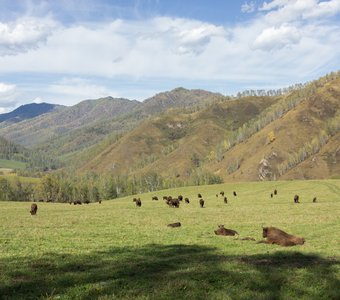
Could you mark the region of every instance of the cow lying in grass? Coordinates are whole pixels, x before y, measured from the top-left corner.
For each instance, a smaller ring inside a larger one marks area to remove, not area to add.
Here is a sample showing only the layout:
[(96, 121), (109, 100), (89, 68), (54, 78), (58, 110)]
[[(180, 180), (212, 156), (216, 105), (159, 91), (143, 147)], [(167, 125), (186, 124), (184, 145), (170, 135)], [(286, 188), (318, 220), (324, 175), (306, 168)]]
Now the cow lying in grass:
[(287, 246), (302, 245), (305, 243), (305, 239), (287, 233), (277, 228), (273, 227), (266, 227), (264, 228), (263, 229), (263, 237), (268, 239), (258, 242), (260, 243), (275, 244), (283, 246)]
[(239, 234), (234, 230), (230, 229), (228, 229), (224, 228), (224, 225), (218, 225), (219, 228), (218, 229), (214, 231), (216, 235), (230, 236), (234, 236)]

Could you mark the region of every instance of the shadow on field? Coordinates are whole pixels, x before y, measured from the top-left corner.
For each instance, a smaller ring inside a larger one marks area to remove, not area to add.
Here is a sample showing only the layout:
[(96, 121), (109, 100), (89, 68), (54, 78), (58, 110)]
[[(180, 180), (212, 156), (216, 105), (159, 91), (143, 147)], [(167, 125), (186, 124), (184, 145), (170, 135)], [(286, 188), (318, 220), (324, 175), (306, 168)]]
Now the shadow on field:
[(216, 249), (207, 247), (191, 245), (150, 245), (139, 248), (113, 248), (109, 251), (98, 252), (81, 256), (50, 253), (40, 258), (33, 257), (4, 259), (0, 260), (0, 299), (34, 299), (38, 298), (63, 299), (94, 299), (102, 297), (102, 299), (120, 298), (129, 299), (240, 299), (290, 299), (295, 298), (316, 299), (339, 299), (340, 292), (339, 269), (339, 261), (332, 259), (325, 259), (318, 256), (301, 254), (296, 252), (279, 252), (273, 255), (227, 256), (219, 254)]

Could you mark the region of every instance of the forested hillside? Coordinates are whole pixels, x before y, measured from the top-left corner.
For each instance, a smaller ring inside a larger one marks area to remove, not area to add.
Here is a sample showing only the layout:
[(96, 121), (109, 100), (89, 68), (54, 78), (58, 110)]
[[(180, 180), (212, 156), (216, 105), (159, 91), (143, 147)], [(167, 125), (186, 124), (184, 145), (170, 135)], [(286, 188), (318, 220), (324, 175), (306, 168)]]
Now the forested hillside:
[[(250, 96), (231, 100), (223, 99), (197, 111), (173, 110), (145, 121), (129, 133), (111, 144), (99, 154), (81, 167), (81, 171), (109, 172), (116, 175), (125, 174), (140, 176), (153, 172), (161, 176), (186, 179), (199, 174), (207, 173), (215, 175), (225, 180), (273, 180), (281, 178), (327, 178), (339, 175), (339, 151), (336, 137), (339, 131), (340, 84), (339, 73), (333, 73), (306, 85), (301, 85), (277, 96)], [(324, 165), (323, 172), (308, 176), (307, 168), (302, 168), (300, 173), (289, 171), (298, 168), (307, 158)], [(328, 153), (328, 157), (318, 155), (324, 151)]]
[(162, 187), (230, 181), (248, 181), (286, 179), (335, 178), (340, 175), (339, 160), (340, 148), (339, 144), (340, 72), (336, 72), (312, 82), (274, 91), (251, 90), (240, 93), (238, 97), (228, 97), (200, 90), (188, 90), (181, 88), (155, 95), (142, 103), (123, 99), (106, 98), (81, 102), (77, 106), (70, 107), (9, 126), (0, 130), (12, 139), (30, 145), (30, 149), (7, 142), (2, 142), (2, 158), (27, 162), (30, 167), (36, 166), (47, 170), (62, 167), (66, 170), (72, 170), (71, 174), (87, 174), (108, 175), (114, 181), (120, 182), (118, 190), (129, 190), (131, 184), (141, 188), (145, 186)]
[(57, 159), (49, 156), (49, 155), (40, 151), (34, 151), (26, 148), (22, 146), (9, 141), (2, 137), (0, 137), (0, 159), (4, 159), (10, 161), (15, 161), (22, 162), (26, 163), (27, 168), (29, 172), (44, 171), (54, 169), (54, 170), (61, 166)]

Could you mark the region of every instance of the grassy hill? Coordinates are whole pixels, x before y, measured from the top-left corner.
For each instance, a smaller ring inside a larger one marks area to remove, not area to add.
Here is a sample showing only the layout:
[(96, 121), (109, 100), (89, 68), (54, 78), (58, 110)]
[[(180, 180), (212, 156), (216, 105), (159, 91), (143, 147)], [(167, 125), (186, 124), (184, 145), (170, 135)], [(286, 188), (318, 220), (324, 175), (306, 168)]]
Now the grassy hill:
[(262, 110), (274, 103), (279, 99), (272, 97), (251, 97), (240, 100), (219, 102), (212, 105), (205, 109), (196, 112), (173, 110), (154, 118), (146, 120), (133, 130), (108, 147), (95, 158), (83, 167), (83, 170), (91, 170), (99, 172), (104, 171), (109, 171), (117, 174), (125, 172), (146, 172), (151, 168), (161, 175), (168, 174), (174, 175), (179, 174), (184, 175), (192, 169), (192, 157), (195, 152), (201, 159), (207, 155), (211, 148), (220, 141), (220, 137), (237, 128), (256, 115)]
[[(329, 178), (339, 174), (339, 161), (333, 160), (333, 164), (323, 163), (324, 167), (317, 172), (311, 172), (305, 167), (300, 167), (300, 163), (309, 158), (314, 161), (328, 160), (322, 153), (328, 151), (329, 155), (337, 157), (336, 150), (339, 145), (339, 140), (335, 138), (340, 128), (340, 78), (321, 85), (305, 95), (304, 91), (298, 91), (289, 96), (302, 99), (297, 105), (278, 118), (274, 120), (244, 141), (231, 148), (225, 153), (224, 158), (221, 162), (210, 164), (207, 168), (222, 175), (226, 180), (267, 180), (282, 178), (289, 179), (298, 178), (302, 179), (321, 178)], [(238, 160), (238, 169), (233, 172), (228, 173), (228, 169), (233, 165)], [(291, 168), (299, 171), (299, 175), (295, 172), (289, 172)], [(274, 136), (270, 142), (270, 135)], [(313, 173), (313, 176), (307, 174)]]
[[(130, 197), (95, 204), (76, 206), (67, 204), (39, 203), (36, 217), (29, 214), (30, 203), (2, 202), (0, 213), (0, 228), (6, 228), (0, 232), (0, 293), (5, 299), (42, 298), (81, 299), (295, 299), (338, 299), (340, 294), (340, 258), (338, 234), (340, 227), (338, 212), (340, 208), (340, 180), (319, 181), (292, 181), (237, 183), (218, 185), (180, 188), (135, 196), (142, 198), (142, 208), (137, 208)], [(257, 244), (262, 238), (262, 226), (275, 226), (292, 234), (303, 237), (307, 240), (304, 245), (285, 248), (277, 245)], [(190, 198), (190, 204), (181, 204), (180, 208), (168, 208), (162, 200), (152, 201), (150, 196), (179, 195)], [(237, 231), (241, 237), (253, 237), (257, 241), (243, 241), (234, 237), (215, 236), (214, 231), (219, 223)], [(225, 205), (221, 197), (216, 198), (215, 194), (224, 190), (230, 202)], [(202, 209), (198, 206), (197, 192), (203, 195), (206, 207)], [(181, 228), (168, 228), (167, 223), (182, 222)], [(293, 204), (294, 194), (300, 194), (301, 204)], [(275, 187), (279, 194), (271, 199), (269, 195)], [(312, 197), (317, 197), (317, 203), (312, 203)], [(233, 190), (237, 191), (237, 197), (232, 196)]]
[[(215, 174), (228, 181), (245, 181), (299, 178), (329, 178), (340, 175), (338, 153), (338, 136), (340, 120), (340, 79), (336, 77), (321, 79), (284, 95), (273, 97), (248, 97), (232, 100), (216, 102), (194, 112), (187, 110), (173, 110), (146, 120), (130, 132), (124, 135), (81, 166), (81, 171), (109, 172), (115, 174), (124, 174), (137, 175), (154, 172), (166, 177), (177, 177), (186, 178), (197, 172), (203, 171)], [(317, 160), (323, 165), (321, 172), (312, 172), (302, 164), (307, 159)], [(328, 153), (326, 158), (323, 152)]]

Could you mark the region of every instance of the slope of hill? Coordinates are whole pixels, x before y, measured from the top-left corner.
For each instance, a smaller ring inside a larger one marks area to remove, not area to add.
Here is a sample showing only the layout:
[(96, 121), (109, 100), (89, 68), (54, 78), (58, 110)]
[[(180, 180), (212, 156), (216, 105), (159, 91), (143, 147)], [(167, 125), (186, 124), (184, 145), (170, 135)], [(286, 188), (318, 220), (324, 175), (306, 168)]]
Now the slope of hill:
[(74, 106), (65, 108), (61, 110), (29, 120), (0, 129), (0, 134), (9, 139), (25, 146), (31, 147), (59, 137), (72, 131), (97, 122), (99, 120), (104, 121), (129, 112), (141, 104), (137, 101), (132, 101), (125, 99), (115, 99), (110, 97), (94, 100), (86, 100)]
[(187, 112), (172, 111), (146, 121), (106, 149), (94, 159), (84, 166), (82, 170), (91, 170), (99, 172), (108, 171), (112, 173), (133, 172), (141, 173), (153, 170), (162, 175), (184, 176), (189, 175), (193, 166), (193, 156), (197, 156), (199, 160), (204, 160), (211, 148), (220, 141), (220, 137), (241, 126), (247, 121), (256, 116), (259, 112), (277, 101), (277, 97), (249, 97), (241, 100), (227, 101), (215, 103), (205, 109), (193, 113)]
[[(25, 120), (34, 118), (43, 114), (57, 110), (63, 108), (63, 106), (59, 105), (44, 103), (35, 104), (37, 103), (33, 103), (29, 104), (23, 105), (19, 107), (11, 112), (2, 114), (0, 114), (0, 123), (4, 122), (8, 123), (6, 125), (13, 123), (17, 123)], [(4, 127), (4, 124), (2, 124), (1, 127)]]
[[(118, 175), (122, 174), (139, 175), (154, 172), (165, 177), (173, 178), (177, 177), (186, 178), (197, 172), (205, 171), (215, 174), (228, 181), (274, 180), (280, 178), (327, 178), (339, 175), (339, 143), (338, 134), (340, 122), (339, 116), (340, 100), (340, 78), (316, 81), (299, 90), (277, 97), (250, 97), (232, 101), (216, 102), (204, 109), (193, 112), (170, 111), (155, 118), (149, 119), (114, 143), (110, 145), (94, 158), (82, 166), (81, 171), (109, 172)], [(308, 166), (308, 159), (322, 161), (322, 168), (315, 169), (319, 174), (311, 172)]]
[[(124, 99), (114, 99), (110, 97), (96, 100), (84, 101), (72, 107), (68, 107), (61, 112), (33, 119), (29, 122), (25, 122), (2, 129), (0, 127), (0, 133), (7, 138), (31, 148), (36, 147), (57, 156), (61, 155), (73, 159), (72, 157), (78, 156), (79, 151), (83, 151), (107, 138), (125, 133), (133, 128), (143, 120), (151, 116), (167, 110), (171, 108), (186, 108), (190, 107), (190, 110), (196, 110), (205, 105), (226, 98), (220, 94), (199, 90), (187, 90), (182, 88), (178, 88), (168, 92), (159, 94), (142, 102), (132, 101)], [(92, 152), (94, 149), (88, 149)]]
[(322, 160), (323, 153), (331, 152), (327, 157), (338, 156), (334, 153), (339, 145), (339, 139), (335, 138), (340, 128), (340, 78), (318, 87), (306, 96), (304, 91), (296, 91), (289, 97), (301, 97), (301, 102), (282, 116), (276, 119), (244, 141), (234, 146), (226, 152), (222, 161), (218, 163), (214, 162), (206, 166), (210, 171), (215, 172), (228, 181), (271, 180), (281, 178), (289, 179), (298, 178), (327, 178), (339, 174), (339, 161), (335, 159), (335, 166), (329, 163), (323, 163), (323, 170), (314, 168), (322, 173), (309, 174), (313, 173), (307, 168), (308, 163), (303, 161), (309, 158), (314, 161), (316, 156), (318, 161)]

